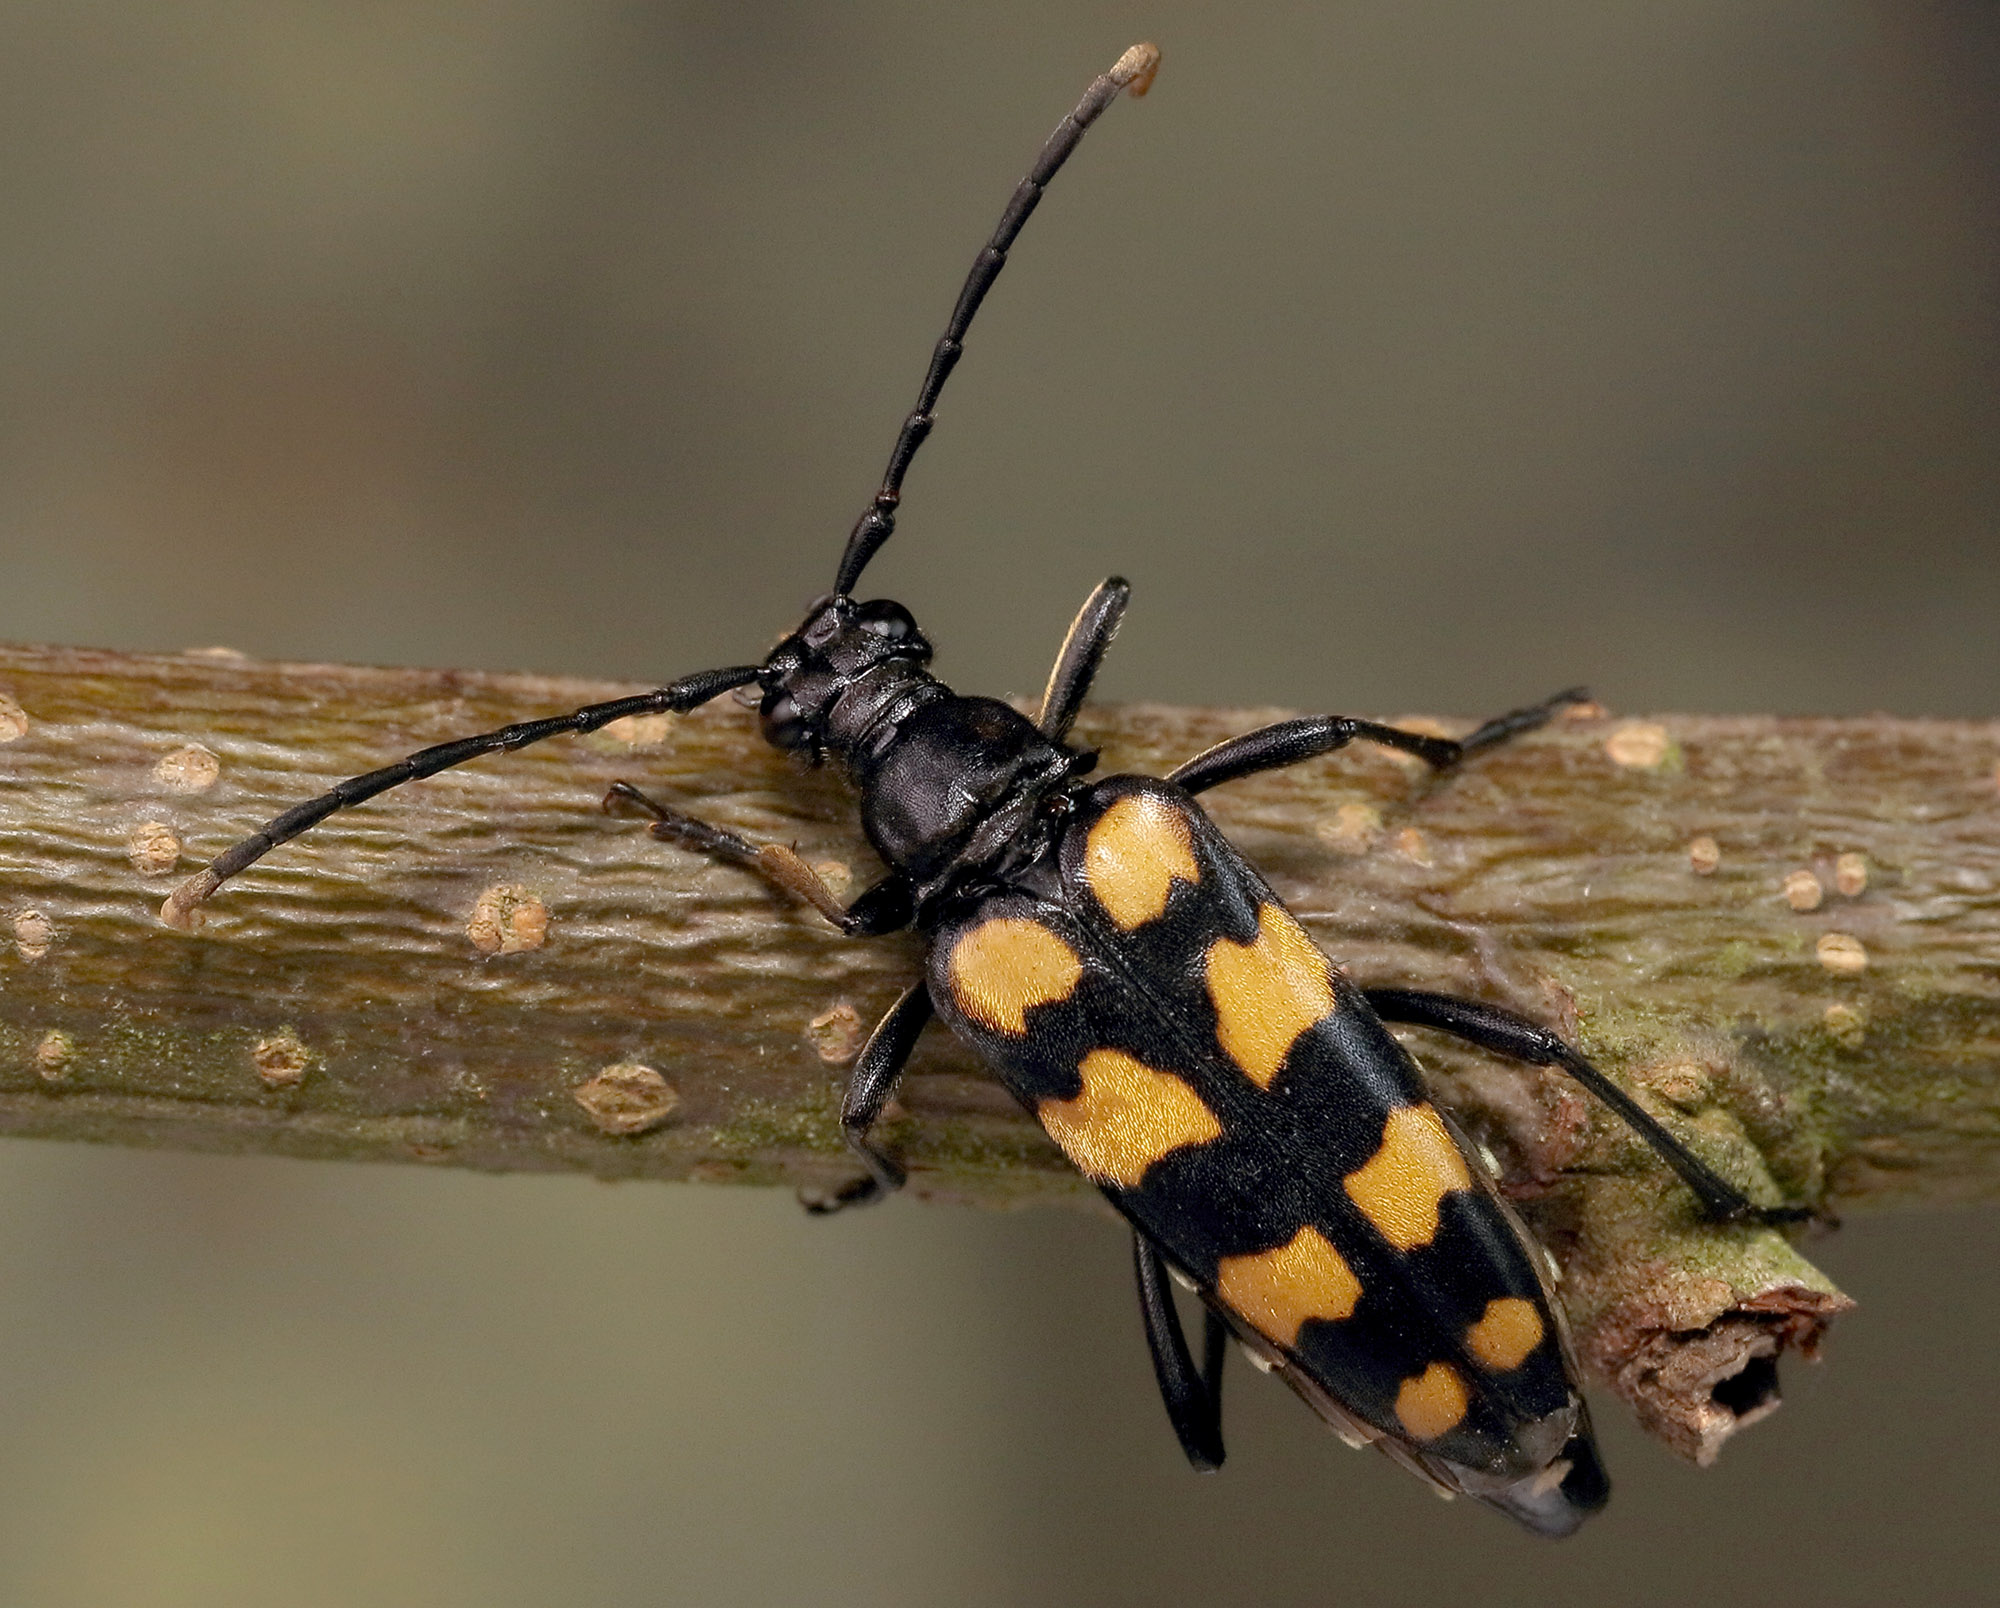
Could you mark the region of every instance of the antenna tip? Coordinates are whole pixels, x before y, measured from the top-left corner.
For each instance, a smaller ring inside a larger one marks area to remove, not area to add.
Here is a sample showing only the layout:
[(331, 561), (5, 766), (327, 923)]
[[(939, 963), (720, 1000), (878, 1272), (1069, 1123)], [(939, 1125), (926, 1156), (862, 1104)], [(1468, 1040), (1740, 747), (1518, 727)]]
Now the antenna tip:
[(1134, 98), (1144, 96), (1151, 86), (1160, 62), (1160, 52), (1157, 46), (1148, 42), (1142, 42), (1127, 49), (1112, 67), (1107, 75), (1118, 87), (1127, 89)]
[(193, 931), (197, 924), (196, 907), (214, 893), (223, 880), (211, 867), (188, 879), (167, 898), (160, 909), (159, 918), (163, 924), (180, 931)]

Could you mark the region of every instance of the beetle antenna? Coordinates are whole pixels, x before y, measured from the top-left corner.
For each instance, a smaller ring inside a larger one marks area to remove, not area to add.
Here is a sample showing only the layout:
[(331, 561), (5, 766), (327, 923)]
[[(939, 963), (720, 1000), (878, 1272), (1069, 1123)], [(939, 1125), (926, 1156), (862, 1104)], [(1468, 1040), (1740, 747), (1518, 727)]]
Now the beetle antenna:
[(1123, 89), (1141, 97), (1151, 85), (1160, 60), (1158, 47), (1143, 42), (1126, 50), (1112, 67), (1090, 84), (1077, 106), (1052, 132), (1027, 176), (1018, 184), (987, 245), (978, 255), (964, 283), (946, 331), (937, 344), (916, 404), (901, 428), (879, 490), (850, 533), (834, 587), (835, 595), (848, 596), (868, 562), (893, 533), (902, 482), (912, 459), (933, 427), (938, 396), (963, 352), (963, 339), (977, 310), (1007, 260), (1008, 251), (1049, 184), (1094, 121)]

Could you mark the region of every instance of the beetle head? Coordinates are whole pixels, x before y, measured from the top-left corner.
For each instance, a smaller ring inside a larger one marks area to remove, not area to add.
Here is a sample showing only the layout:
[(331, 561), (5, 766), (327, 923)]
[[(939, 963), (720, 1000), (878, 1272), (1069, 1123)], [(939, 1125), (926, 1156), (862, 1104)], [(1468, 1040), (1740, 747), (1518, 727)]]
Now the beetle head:
[(895, 663), (917, 672), (931, 660), (933, 649), (906, 608), (893, 600), (882, 599), (859, 603), (840, 593), (815, 599), (801, 625), (777, 644), (766, 659), (759, 675), (763, 734), (775, 747), (816, 753), (826, 741), (826, 716), (844, 694)]

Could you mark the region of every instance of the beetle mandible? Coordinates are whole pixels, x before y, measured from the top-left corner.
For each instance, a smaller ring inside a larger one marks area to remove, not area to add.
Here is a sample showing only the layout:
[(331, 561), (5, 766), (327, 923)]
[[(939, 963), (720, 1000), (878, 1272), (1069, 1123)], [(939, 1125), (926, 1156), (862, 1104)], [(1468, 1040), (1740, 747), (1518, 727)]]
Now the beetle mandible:
[[(1567, 1535), (1607, 1500), (1609, 1489), (1541, 1251), (1498, 1194), (1478, 1153), (1428, 1098), (1418, 1068), (1385, 1023), (1431, 1028), (1502, 1056), (1562, 1069), (1613, 1108), (1722, 1221), (1794, 1222), (1806, 1211), (1752, 1205), (1559, 1036), (1504, 1009), (1432, 992), (1358, 988), (1325, 957), (1194, 800), (1213, 786), (1370, 741), (1444, 769), (1543, 722), (1584, 695), (1574, 690), (1493, 719), (1459, 742), (1341, 715), (1288, 720), (1221, 743), (1166, 776), (1085, 780), (1098, 758), (1068, 735), (1129, 600), (1122, 578), (1099, 585), (1074, 619), (1033, 721), (998, 700), (958, 695), (927, 671), (933, 649), (902, 604), (853, 596), (865, 567), (893, 532), (903, 484), (974, 317), (1023, 226), (1086, 130), (1121, 92), (1145, 93), (1160, 57), (1141, 43), (1095, 80), (1046, 142), (969, 273), (875, 495), (850, 534), (832, 588), (760, 663), (703, 671), (650, 691), (430, 747), (286, 811), (174, 891), (161, 916), (178, 927), (226, 880), (338, 810), (467, 761), (641, 714), (687, 711), (738, 688), (757, 688), (764, 737), (779, 748), (840, 765), (858, 794), (861, 825), (888, 873), (846, 907), (796, 852), (708, 825), (618, 783), (606, 801), (646, 812), (658, 838), (751, 870), (808, 902), (850, 937), (914, 927), (930, 938), (926, 974), (899, 997), (867, 1042), (846, 1085), (840, 1123), (868, 1172), (843, 1203), (880, 1197), (903, 1184), (903, 1168), (870, 1137), (919, 1035), (935, 1013), (961, 1035), (1131, 1224), (1144, 1329), (1171, 1425), (1195, 1468), (1221, 1464), (1220, 1370), (1231, 1337), (1353, 1443), (1371, 1443), (1442, 1490), (1470, 1494), (1544, 1535)], [(1203, 1358), (1197, 1366), (1169, 1291), (1170, 1274), (1196, 1288), (1204, 1304)]]

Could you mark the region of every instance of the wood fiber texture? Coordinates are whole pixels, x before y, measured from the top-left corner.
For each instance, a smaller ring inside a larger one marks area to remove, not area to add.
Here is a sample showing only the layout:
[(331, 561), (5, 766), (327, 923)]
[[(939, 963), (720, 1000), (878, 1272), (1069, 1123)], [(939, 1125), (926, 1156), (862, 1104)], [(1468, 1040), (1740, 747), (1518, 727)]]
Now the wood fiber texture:
[[(487, 759), (342, 813), (223, 888), (193, 935), (168, 930), (155, 913), (176, 882), (289, 804), (430, 743), (635, 690), (576, 679), (0, 648), (0, 1132), (214, 1150), (835, 1188), (856, 1174), (837, 1132), (838, 1091), (866, 1031), (920, 966), (915, 938), (849, 942), (749, 874), (669, 848), (596, 804), (615, 779), (758, 840), (791, 842), (852, 894), (878, 873), (838, 776), (803, 770), (759, 741), (754, 712), (735, 701)], [(1585, 709), (1440, 779), (1403, 757), (1367, 748), (1218, 789), (1203, 804), (1357, 982), (1469, 993), (1557, 1025), (1759, 1199), (1824, 1201), (1839, 1209), (2000, 1195), (2000, 723), (1663, 716), (1630, 721)], [(1672, 1445), (1703, 1459), (1765, 1400), (1713, 1388), (1789, 1344), (1809, 1348), (1844, 1298), (1775, 1232), (1709, 1229), (1652, 1158), (1562, 1078), (1411, 1037), (1446, 1103), (1495, 1155), (1507, 1190), (1557, 1256), (1580, 1351)], [(922, 1195), (991, 1203), (1094, 1198), (1045, 1137), (944, 1033), (926, 1034), (886, 1130)], [(1087, 709), (1075, 737), (1104, 751), (1103, 770), (1157, 773), (1280, 710)]]

